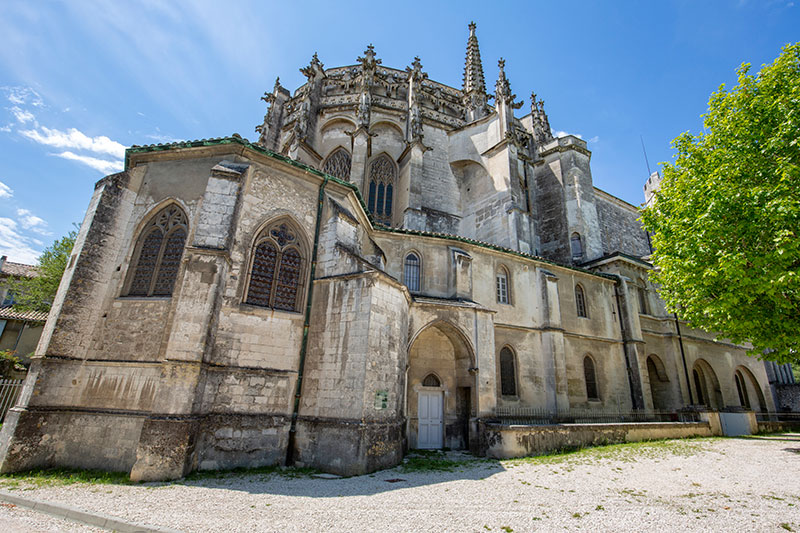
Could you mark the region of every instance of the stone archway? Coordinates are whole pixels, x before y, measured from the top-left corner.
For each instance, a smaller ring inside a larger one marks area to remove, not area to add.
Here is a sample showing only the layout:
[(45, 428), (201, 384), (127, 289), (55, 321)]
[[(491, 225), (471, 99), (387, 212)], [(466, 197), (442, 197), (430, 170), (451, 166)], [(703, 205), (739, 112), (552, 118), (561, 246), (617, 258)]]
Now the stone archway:
[(754, 411), (767, 412), (768, 410), (763, 392), (759, 385), (757, 380), (751, 371), (747, 368), (743, 366), (738, 366), (734, 372), (734, 380), (737, 374), (742, 378), (740, 386), (744, 388), (740, 394), (749, 400), (749, 406), (741, 405), (744, 407), (748, 407)]
[(674, 401), (671, 384), (664, 365), (660, 358), (656, 354), (652, 354), (647, 357), (646, 364), (647, 368), (652, 402), (654, 410), (668, 410), (673, 407)]
[[(453, 449), (463, 449), (469, 447), (469, 422), (474, 406), (475, 377), (469, 371), (475, 366), (472, 347), (459, 329), (446, 322), (435, 322), (422, 329), (409, 346), (406, 404), (406, 412), (408, 421), (407, 435), (410, 448), (423, 448), (447, 447)], [(441, 405), (441, 440), (437, 441), (431, 432), (436, 431), (436, 408)], [(430, 375), (436, 376), (436, 380), (431, 380)]]
[(692, 373), (693, 377), (693, 383), (696, 393), (697, 403), (705, 405), (709, 408), (719, 410), (724, 407), (724, 402), (719, 381), (713, 369), (709, 363), (703, 359), (698, 359), (694, 364)]

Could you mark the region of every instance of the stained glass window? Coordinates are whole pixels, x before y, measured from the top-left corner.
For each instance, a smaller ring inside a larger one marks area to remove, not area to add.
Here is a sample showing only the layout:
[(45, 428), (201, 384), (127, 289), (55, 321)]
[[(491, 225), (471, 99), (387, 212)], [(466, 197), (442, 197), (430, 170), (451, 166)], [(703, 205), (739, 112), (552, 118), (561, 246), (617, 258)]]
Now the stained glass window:
[(178, 272), (188, 230), (188, 223), (184, 213), (177, 205), (172, 204), (159, 211), (145, 227), (140, 235), (135, 253), (136, 265), (131, 275), (127, 294), (133, 296), (171, 296), (173, 291)]
[(322, 167), (322, 171), (326, 173), (346, 181), (350, 181), (351, 161), (351, 155), (343, 148), (338, 148), (329, 156)]
[(396, 175), (395, 165), (387, 155), (382, 154), (370, 163), (368, 202), (368, 208), (375, 220), (384, 224), (391, 224), (391, 220), (393, 201), (393, 185)]
[(516, 387), (515, 370), (514, 355), (509, 348), (503, 348), (500, 353), (500, 368), (501, 394), (504, 396), (516, 396)]
[(596, 379), (595, 364), (591, 357), (587, 356), (584, 359), (584, 374), (588, 399), (593, 400), (598, 400), (599, 398), (598, 389)]
[(253, 261), (245, 303), (258, 306), (290, 311), (299, 310), (304, 262), (303, 255), (299, 245), (297, 233), (288, 223), (279, 221), (269, 226), (259, 237), (253, 253)]

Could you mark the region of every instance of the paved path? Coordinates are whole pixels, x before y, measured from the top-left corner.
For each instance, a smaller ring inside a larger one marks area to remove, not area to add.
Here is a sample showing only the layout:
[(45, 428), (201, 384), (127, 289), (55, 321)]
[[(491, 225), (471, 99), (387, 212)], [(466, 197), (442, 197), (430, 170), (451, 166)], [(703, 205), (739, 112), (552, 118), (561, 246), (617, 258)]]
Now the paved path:
[[(132, 485), (95, 485), (39, 486), (0, 478), (0, 490), (14, 489), (11, 494), (74, 507), (136, 523), (188, 531), (379, 531), (383, 532), (430, 531), (662, 531), (800, 531), (800, 433), (756, 438), (669, 441), (585, 450), (571, 455), (498, 462), (473, 459), (452, 451), (442, 458), (417, 458), (403, 467), (349, 479), (321, 479), (280, 474), (231, 474), (185, 482)], [(35, 531), (68, 531), (39, 522)], [(0, 528), (9, 510), (0, 507)], [(449, 467), (452, 471), (430, 471), (429, 466)]]

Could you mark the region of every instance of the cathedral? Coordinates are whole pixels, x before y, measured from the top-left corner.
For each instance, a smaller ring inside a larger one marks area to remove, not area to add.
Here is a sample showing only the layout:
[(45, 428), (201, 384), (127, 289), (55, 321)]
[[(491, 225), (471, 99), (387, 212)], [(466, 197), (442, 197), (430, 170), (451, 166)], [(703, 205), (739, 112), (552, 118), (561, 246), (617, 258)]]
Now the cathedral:
[[(648, 276), (651, 270), (649, 237), (640, 225), (638, 208), (593, 186), (589, 148), (580, 137), (554, 137), (542, 100), (532, 94), (528, 109), (515, 97), (501, 58), (493, 92), (488, 92), (474, 23), (470, 23), (462, 88), (433, 81), (416, 57), (404, 68), (385, 67), (370, 45), (353, 65), (326, 68), (316, 54), (301, 71), (308, 81), (292, 92), (278, 82), (263, 98), (268, 108), (253, 143), (239, 136), (129, 148), (124, 171), (98, 181), (18, 404), (8, 413), (0, 442), (0, 472), (64, 465), (129, 472), (133, 480), (175, 479), (191, 471), (292, 463), (350, 476), (396, 465), (410, 448), (480, 449), (483, 425), (503, 410), (677, 411), (687, 406), (775, 411), (765, 366), (739, 346), (694, 329), (667, 312)], [(649, 201), (657, 176), (645, 188)]]

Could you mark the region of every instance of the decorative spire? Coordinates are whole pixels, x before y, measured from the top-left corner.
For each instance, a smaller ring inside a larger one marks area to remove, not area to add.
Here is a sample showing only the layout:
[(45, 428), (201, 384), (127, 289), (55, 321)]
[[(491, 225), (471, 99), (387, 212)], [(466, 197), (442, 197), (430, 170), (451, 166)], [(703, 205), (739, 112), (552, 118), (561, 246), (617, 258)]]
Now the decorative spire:
[(310, 81), (317, 76), (324, 77), (324, 66), (317, 56), (319, 55), (315, 52), (313, 55), (309, 65), (305, 67), (300, 69), (300, 72), (304, 74)]
[(544, 100), (540, 99), (537, 102), (537, 96), (534, 91), (531, 94), (531, 113), (534, 138), (539, 145), (544, 144), (553, 139), (551, 129), (549, 124), (549, 120), (544, 110)]
[(479, 46), (475, 31), (477, 25), (472, 21), (469, 25), (469, 34), (463, 80), (464, 101), (466, 109), (466, 120), (470, 122), (486, 115), (486, 103), (488, 98), (486, 94), (485, 80), (481, 60)]
[(523, 104), (523, 102), (515, 102), (516, 98), (516, 95), (512, 93), (509, 81), (506, 77), (504, 70), (505, 65), (505, 61), (502, 57), (498, 62), (499, 69), (498, 78), (496, 85), (496, 90), (495, 101), (499, 106), (501, 103), (509, 105), (513, 109), (519, 109)]

